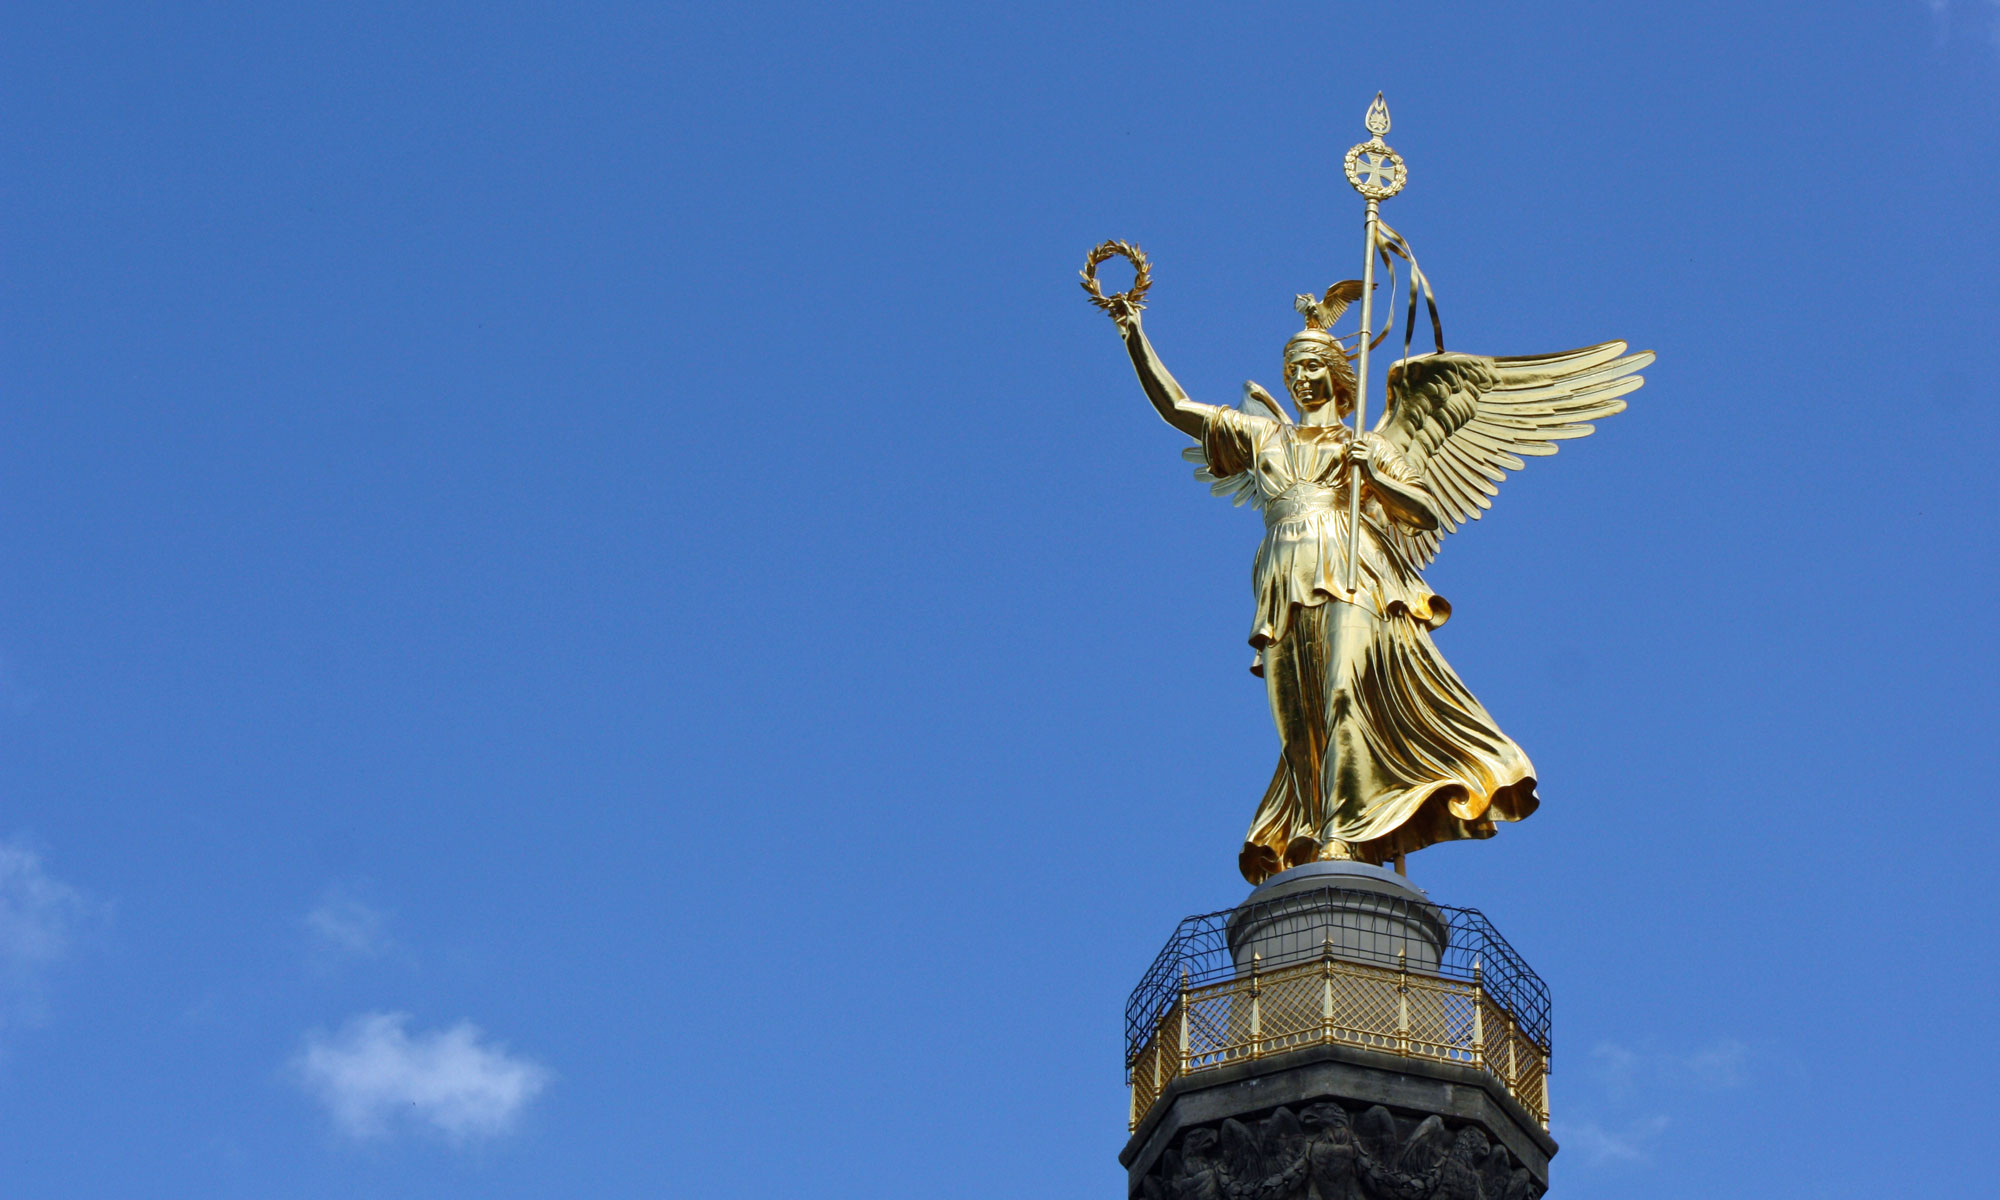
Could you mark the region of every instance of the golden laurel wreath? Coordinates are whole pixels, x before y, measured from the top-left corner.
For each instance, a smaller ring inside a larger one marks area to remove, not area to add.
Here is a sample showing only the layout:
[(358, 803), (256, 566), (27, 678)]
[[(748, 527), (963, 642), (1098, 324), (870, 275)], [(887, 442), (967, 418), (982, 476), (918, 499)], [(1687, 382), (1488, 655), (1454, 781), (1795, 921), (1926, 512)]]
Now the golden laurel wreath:
[[(1085, 267), (1081, 273), (1083, 289), (1089, 294), (1092, 303), (1101, 309), (1109, 311), (1121, 300), (1135, 310), (1144, 308), (1143, 298), (1150, 286), (1151, 281), (1149, 260), (1137, 246), (1118, 240), (1107, 240), (1090, 251)], [(1097, 278), (1097, 269), (1101, 264), (1114, 256), (1122, 256), (1132, 264), (1135, 270), (1135, 281), (1130, 289), (1108, 297), (1103, 294)]]
[[(1352, 187), (1366, 198), (1377, 201), (1393, 197), (1403, 189), (1407, 179), (1407, 170), (1401, 155), (1382, 142), (1379, 135), (1367, 142), (1356, 145), (1347, 152), (1343, 165), (1344, 172)], [(1374, 160), (1365, 168), (1360, 161), (1363, 154), (1370, 154)]]

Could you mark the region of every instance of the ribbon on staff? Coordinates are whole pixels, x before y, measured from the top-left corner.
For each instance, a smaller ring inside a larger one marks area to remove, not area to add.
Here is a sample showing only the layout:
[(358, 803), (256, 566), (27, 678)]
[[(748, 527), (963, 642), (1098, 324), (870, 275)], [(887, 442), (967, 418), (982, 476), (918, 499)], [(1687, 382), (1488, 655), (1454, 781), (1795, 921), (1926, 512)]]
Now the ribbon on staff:
[(1441, 320), (1428, 277), (1423, 273), (1406, 238), (1377, 217), (1376, 224), (1376, 250), (1384, 267), (1390, 273), (1392, 305), (1397, 284), (1394, 258), (1400, 258), (1409, 264), (1410, 281), (1404, 344), (1404, 357), (1408, 357), (1415, 327), (1417, 294), (1421, 290), (1433, 329), (1436, 350), (1441, 353), (1444, 349)]

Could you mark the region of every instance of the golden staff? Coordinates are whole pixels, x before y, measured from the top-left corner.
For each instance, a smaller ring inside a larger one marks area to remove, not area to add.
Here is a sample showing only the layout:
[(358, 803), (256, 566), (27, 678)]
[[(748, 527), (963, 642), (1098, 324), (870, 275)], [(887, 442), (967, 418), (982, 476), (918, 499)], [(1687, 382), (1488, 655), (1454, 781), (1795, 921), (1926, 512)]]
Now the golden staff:
[[(1365, 124), (1372, 138), (1348, 150), (1343, 166), (1348, 181), (1366, 200), (1364, 265), (1361, 322), (1354, 415), (1354, 437), (1357, 445), (1366, 428), (1369, 360), (1372, 314), (1373, 270), (1377, 247), (1380, 201), (1396, 195), (1406, 183), (1406, 170), (1402, 158), (1381, 139), (1391, 128), (1388, 108), (1380, 91), (1366, 112)], [(1346, 587), (1351, 597), (1358, 588), (1358, 535), (1362, 469), (1358, 462), (1352, 467)]]

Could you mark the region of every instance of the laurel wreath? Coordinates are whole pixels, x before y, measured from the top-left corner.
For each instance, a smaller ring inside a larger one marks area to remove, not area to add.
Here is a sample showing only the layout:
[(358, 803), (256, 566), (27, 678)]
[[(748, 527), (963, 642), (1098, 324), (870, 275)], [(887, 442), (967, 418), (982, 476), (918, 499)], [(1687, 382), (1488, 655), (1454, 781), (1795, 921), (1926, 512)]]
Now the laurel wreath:
[[(1135, 310), (1144, 309), (1143, 298), (1151, 284), (1150, 265), (1144, 253), (1136, 246), (1120, 240), (1107, 240), (1090, 251), (1084, 268), (1081, 272), (1083, 289), (1088, 293), (1093, 304), (1106, 311), (1111, 311), (1118, 302), (1123, 301)], [(1107, 297), (1103, 293), (1097, 277), (1098, 266), (1115, 256), (1122, 256), (1134, 266), (1135, 279), (1131, 289)]]
[[(1344, 173), (1353, 188), (1369, 200), (1381, 200), (1393, 197), (1401, 191), (1407, 179), (1406, 167), (1400, 155), (1382, 141), (1379, 135), (1367, 142), (1355, 145), (1347, 152), (1343, 164)], [(1389, 182), (1373, 184), (1364, 183), (1359, 164), (1360, 155), (1366, 152), (1373, 152), (1385, 156), (1393, 170)]]

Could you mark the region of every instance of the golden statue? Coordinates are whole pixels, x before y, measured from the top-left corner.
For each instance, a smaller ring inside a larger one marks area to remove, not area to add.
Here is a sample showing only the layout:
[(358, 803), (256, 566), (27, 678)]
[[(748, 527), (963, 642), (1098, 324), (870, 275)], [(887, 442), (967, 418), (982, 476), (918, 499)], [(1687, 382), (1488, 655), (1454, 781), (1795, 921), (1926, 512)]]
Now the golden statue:
[[(1367, 200), (1365, 277), (1296, 300), (1306, 326), (1284, 346), (1284, 384), (1299, 413), (1296, 419), (1261, 386), (1246, 382), (1240, 408), (1210, 406), (1192, 401), (1164, 366), (1144, 333), (1140, 312), (1151, 272), (1137, 248), (1111, 241), (1091, 252), (1084, 286), (1117, 323), (1145, 393), (1166, 422), (1198, 442), (1184, 453), (1215, 492), (1261, 508), (1266, 528), (1254, 562), (1253, 672), (1263, 677), (1283, 752), (1240, 854), (1241, 872), (1254, 884), (1284, 868), (1319, 859), (1355, 859), (1380, 865), (1442, 840), (1491, 837), (1498, 821), (1523, 820), (1539, 806), (1533, 765), (1456, 676), (1431, 639), (1452, 609), (1421, 577), (1447, 533), (1482, 514), (1507, 472), (1593, 430), (1585, 422), (1621, 411), (1653, 356), (1616, 341), (1543, 357), (1498, 358), (1445, 352), (1434, 300), (1406, 240), (1379, 221), (1378, 203), (1402, 188), (1404, 164), (1381, 140), (1389, 119), (1379, 95), (1367, 121), (1373, 138), (1348, 154), (1347, 176)], [(1377, 255), (1393, 274), (1392, 254), (1411, 267), (1404, 357), (1387, 373), (1387, 415), (1365, 434), (1366, 380), (1371, 342), (1373, 274)], [(1116, 253), (1131, 259), (1139, 274), (1132, 290), (1105, 298), (1096, 283), (1096, 266)], [(1429, 302), (1436, 352), (1408, 354), (1419, 289)], [(1361, 329), (1351, 342), (1332, 333), (1333, 324), (1356, 299), (1362, 301)]]

